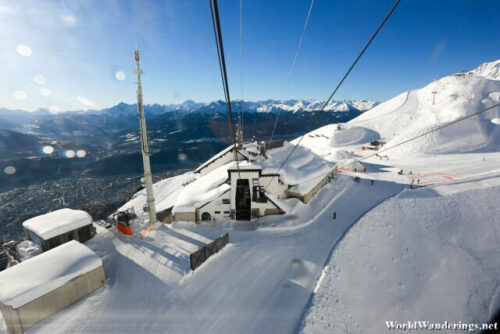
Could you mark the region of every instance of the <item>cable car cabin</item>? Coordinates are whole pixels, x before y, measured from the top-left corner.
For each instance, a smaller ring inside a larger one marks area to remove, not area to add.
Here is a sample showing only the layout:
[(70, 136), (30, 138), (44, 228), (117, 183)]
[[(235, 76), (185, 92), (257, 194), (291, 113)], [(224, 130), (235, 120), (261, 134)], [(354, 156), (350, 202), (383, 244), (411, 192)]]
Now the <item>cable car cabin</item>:
[(131, 215), (128, 211), (121, 211), (116, 214), (116, 221), (117, 229), (121, 232), (127, 235), (132, 235), (132, 231), (130, 227), (130, 220), (134, 218)]
[(236, 203), (236, 220), (251, 220), (251, 201), (249, 181), (248, 179), (238, 179), (237, 182), (235, 199)]
[(92, 217), (86, 212), (79, 210), (74, 210), (65, 208), (32, 218), (23, 223), (23, 227), (27, 238), (40, 246), (43, 251), (49, 250), (72, 240), (78, 241), (82, 243), (89, 240), (95, 236), (96, 230), (93, 224)]

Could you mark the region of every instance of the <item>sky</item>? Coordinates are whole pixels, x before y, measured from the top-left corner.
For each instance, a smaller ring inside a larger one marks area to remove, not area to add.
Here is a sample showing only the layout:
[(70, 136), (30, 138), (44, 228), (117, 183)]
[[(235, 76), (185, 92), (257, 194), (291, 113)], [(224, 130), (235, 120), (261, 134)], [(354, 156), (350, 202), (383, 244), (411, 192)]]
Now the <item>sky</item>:
[[(223, 95), (208, 0), (0, 0), (0, 107), (31, 111), (46, 107), (53, 112), (106, 108), (121, 102), (136, 103), (133, 49), (140, 49), (145, 103), (172, 104), (191, 99), (201, 103), (222, 99)], [(219, 6), (231, 95), (232, 99), (258, 100), (273, 99), (326, 99), (394, 3), (393, 0), (359, 0), (347, 1), (315, 0), (294, 71), (289, 82), (289, 73), (310, 5), (312, 0), (242, 0), (243, 53), (240, 55), (240, 0), (219, 0)], [(404, 91), (421, 87), (435, 79), (500, 58), (500, 2), (496, 0), (439, 0), (403, 0), (337, 94), (333, 100), (386, 100)]]

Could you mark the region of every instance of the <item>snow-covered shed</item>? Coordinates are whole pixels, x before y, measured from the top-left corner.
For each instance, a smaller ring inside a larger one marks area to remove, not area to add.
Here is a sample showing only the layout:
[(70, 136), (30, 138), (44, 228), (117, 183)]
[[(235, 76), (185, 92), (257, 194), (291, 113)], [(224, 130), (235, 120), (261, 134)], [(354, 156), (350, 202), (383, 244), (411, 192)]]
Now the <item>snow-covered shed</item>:
[(65, 208), (32, 218), (24, 222), (23, 225), (27, 238), (40, 246), (44, 252), (69, 241), (74, 240), (84, 242), (94, 237), (96, 229), (93, 225), (92, 217), (84, 211)]
[(18, 264), (0, 272), (0, 309), (10, 334), (17, 334), (22, 333), (40, 321), (88, 295), (105, 284), (105, 277), (102, 260), (88, 247), (76, 241), (71, 241)]

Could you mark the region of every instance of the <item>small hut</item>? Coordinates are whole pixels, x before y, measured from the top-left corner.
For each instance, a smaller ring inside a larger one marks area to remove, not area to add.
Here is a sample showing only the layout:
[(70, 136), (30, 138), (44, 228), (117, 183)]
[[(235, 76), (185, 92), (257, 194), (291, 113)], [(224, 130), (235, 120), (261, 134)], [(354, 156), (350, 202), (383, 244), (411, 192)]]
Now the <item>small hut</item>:
[(93, 225), (92, 217), (84, 211), (78, 210), (74, 210), (65, 208), (32, 218), (23, 223), (23, 227), (27, 238), (40, 246), (43, 251), (46, 251), (72, 240), (84, 242), (94, 237), (96, 231)]
[(71, 241), (60, 246), (18, 264), (0, 272), (0, 309), (10, 334), (21, 334), (38, 322), (42, 320), (95, 291), (105, 283), (105, 278), (102, 260), (88, 247), (76, 241)]

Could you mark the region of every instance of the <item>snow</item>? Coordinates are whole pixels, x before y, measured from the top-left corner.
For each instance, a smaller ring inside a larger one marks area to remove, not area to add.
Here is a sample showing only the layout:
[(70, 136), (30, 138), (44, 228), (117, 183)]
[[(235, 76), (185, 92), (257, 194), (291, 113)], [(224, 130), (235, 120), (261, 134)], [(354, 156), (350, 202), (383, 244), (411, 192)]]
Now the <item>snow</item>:
[[(387, 141), (387, 146), (391, 146), (422, 133), (436, 126), (480, 110), (500, 101), (500, 82), (498, 75), (499, 61), (483, 64), (475, 70), (464, 76), (448, 76), (433, 82), (423, 88), (407, 92), (379, 105), (349, 122), (353, 126), (362, 126), (378, 132), (381, 138)], [(392, 155), (405, 155), (427, 153), (440, 154), (462, 152), (480, 152), (496, 151), (500, 142), (500, 129), (492, 121), (500, 116), (500, 111), (496, 108), (478, 116), (466, 120), (405, 145), (392, 151)], [(435, 92), (435, 104), (433, 104), (433, 92)]]
[[(336, 248), (324, 271), (324, 277), (315, 294), (302, 326), (302, 333), (341, 333), (352, 332), (375, 333), (386, 332), (385, 320), (401, 322), (423, 320), (439, 323), (444, 321), (470, 323), (487, 322), (500, 307), (500, 299), (493, 298), (500, 285), (500, 261), (498, 257), (498, 243), (500, 227), (500, 208), (497, 201), (500, 188), (497, 175), (497, 185), (489, 186), (489, 177), (480, 189), (464, 190), (462, 184), (458, 184), (411, 190), (406, 190), (367, 213), (347, 234)], [(454, 194), (442, 193), (441, 188), (453, 188)], [(475, 180), (464, 184), (474, 184), (480, 181)]]
[[(225, 154), (233, 151), (234, 146), (228, 146), (228, 147), (221, 151), (215, 155), (211, 157), (211, 158), (201, 165), (195, 170), (197, 172), (201, 170), (213, 162), (218, 159)], [(248, 155), (246, 154), (245, 150), (241, 149), (238, 149), (238, 151), (241, 155), (247, 159), (248, 159)]]
[[(349, 178), (341, 178), (338, 183), (327, 184), (308, 207), (295, 199), (287, 200), (290, 207), (299, 206), (288, 215), (278, 216), (285, 221), (302, 220), (291, 228), (271, 226), (274, 217), (270, 216), (262, 221), (265, 227), (247, 230), (236, 225), (232, 228), (207, 226), (190, 223), (177, 223), (169, 227), (158, 223), (144, 239), (125, 236), (98, 227), (98, 235), (87, 243), (103, 260), (108, 284), (102, 293), (95, 294), (31, 328), (32, 333), (65, 333), (69, 331), (80, 333), (153, 333), (158, 332), (181, 333), (292, 333), (301, 317), (331, 248), (352, 224), (365, 212), (386, 198), (400, 191), (401, 185), (380, 182), (379, 187), (373, 188), (367, 183), (353, 183)], [(189, 270), (189, 254), (225, 232), (229, 232), (229, 245), (194, 272)], [(359, 203), (355, 210), (341, 210), (367, 192), (371, 195)], [(332, 205), (345, 220), (338, 224), (331, 222)]]
[(4, 304), (12, 307), (17, 308), (36, 299), (45, 294), (64, 285), (69, 281), (102, 265), (101, 259), (92, 251), (84, 245), (76, 241), (71, 241), (64, 244), (0, 272), (0, 301)]
[[(177, 198), (186, 185), (196, 180), (196, 174), (192, 172), (189, 172), (165, 179), (153, 184), (153, 192), (155, 197), (156, 207), (158, 212), (171, 208), (175, 205)], [(118, 211), (124, 211), (128, 209), (133, 209), (136, 214), (143, 213), (143, 208), (146, 203), (146, 190), (144, 189), (135, 194), (132, 199), (117, 210)]]
[(43, 252), (39, 245), (29, 240), (24, 240), (16, 246), (17, 253), (22, 261), (24, 261), (37, 255)]
[[(285, 166), (280, 171), (281, 180), (287, 184), (295, 185), (307, 180), (325, 175), (333, 169), (335, 164), (328, 161), (317, 155), (312, 151), (299, 145)], [(281, 164), (295, 146), (285, 141), (284, 146), (267, 151), (267, 159), (260, 157), (255, 160), (254, 163), (262, 166), (263, 174), (272, 174), (277, 172)]]
[[(270, 100), (266, 101), (257, 101), (253, 107), (258, 112), (273, 112), (278, 110), (283, 110), (291, 112), (306, 111), (316, 111), (321, 109), (326, 101), (320, 100), (291, 100), (281, 101)], [(331, 101), (325, 106), (324, 111), (335, 112), (346, 112), (355, 109), (362, 111), (369, 110), (379, 103), (375, 101), (359, 100), (355, 101)]]
[(196, 208), (216, 198), (225, 192), (230, 189), (230, 185), (225, 183), (228, 177), (227, 169), (236, 164), (233, 162), (219, 167), (202, 177), (200, 177), (185, 187), (179, 194), (175, 203), (172, 213), (181, 212), (194, 212)]
[[(374, 139), (387, 141), (385, 148), (461, 116), (474, 112), (499, 100), (500, 82), (496, 77), (497, 61), (480, 67), (465, 76), (451, 76), (438, 80), (423, 88), (404, 93), (374, 108), (348, 123), (328, 125), (307, 134), (281, 173), (283, 180), (299, 189), (332, 170), (362, 158), (366, 172), (344, 171), (333, 181), (325, 185), (307, 205), (294, 198), (278, 201), (286, 214), (268, 216), (249, 222), (230, 221), (205, 223), (175, 222), (170, 225), (156, 224), (144, 239), (126, 236), (98, 227), (98, 235), (87, 244), (103, 259), (108, 283), (102, 293), (95, 294), (33, 327), (31, 333), (153, 333), (158, 332), (181, 333), (380, 333), (385, 331), (385, 320), (404, 321), (411, 320), (485, 322), (500, 308), (500, 259), (498, 255), (500, 174), (499, 131), (495, 120), (500, 118), (498, 108), (385, 153), (380, 157), (360, 149)], [(223, 191), (230, 163), (202, 177), (194, 173), (186, 173), (154, 184), (157, 206), (190, 209)], [(189, 268), (189, 254), (227, 231), (231, 244), (193, 272)], [(262, 168), (264, 174), (276, 172), (284, 158), (291, 152), (297, 140), (267, 152), (269, 159), (258, 157), (251, 163)], [(140, 214), (130, 225), (140, 231), (147, 226), (147, 214), (141, 213), (146, 194), (142, 190), (122, 208), (132, 207)], [(409, 184), (418, 181), (427, 186), (409, 190)], [(352, 176), (360, 176), (360, 182), (353, 182)], [(437, 91), (435, 106), (432, 91)]]
[(304, 195), (310, 192), (328, 173), (325, 173), (327, 174), (317, 176), (313, 178), (306, 180), (305, 180), (298, 184), (290, 187), (289, 191), (297, 193)]
[(68, 232), (90, 224), (92, 223), (92, 217), (84, 211), (65, 208), (32, 218), (23, 223), (23, 227), (33, 232), (45, 240), (47, 240), (51, 238)]
[(485, 63), (481, 65), (475, 70), (471, 73), (474, 73), (475, 75), (484, 77), (491, 80), (500, 80), (500, 60), (496, 60), (496, 61)]

